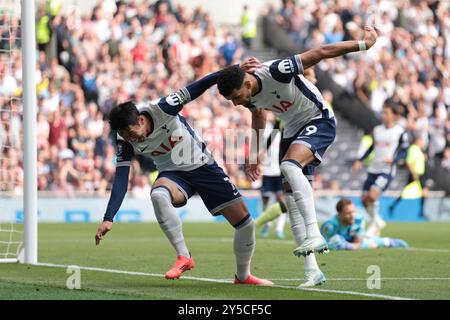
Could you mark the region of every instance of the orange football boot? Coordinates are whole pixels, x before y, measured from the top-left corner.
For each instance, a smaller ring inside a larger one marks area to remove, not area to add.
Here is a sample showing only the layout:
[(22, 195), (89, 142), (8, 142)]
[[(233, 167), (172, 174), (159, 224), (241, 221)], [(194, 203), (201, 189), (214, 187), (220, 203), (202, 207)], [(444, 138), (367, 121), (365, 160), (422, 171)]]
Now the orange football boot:
[(194, 268), (195, 264), (193, 259), (192, 258), (188, 258), (184, 256), (179, 256), (178, 255), (177, 260), (173, 266), (169, 271), (165, 273), (165, 278), (168, 279), (179, 279), (183, 272), (184, 272)]
[(244, 284), (261, 285), (273, 285), (273, 281), (272, 283), (271, 281), (258, 278), (257, 277), (250, 274), (247, 278), (246, 280), (242, 281), (237, 278), (237, 276), (235, 276), (234, 284)]

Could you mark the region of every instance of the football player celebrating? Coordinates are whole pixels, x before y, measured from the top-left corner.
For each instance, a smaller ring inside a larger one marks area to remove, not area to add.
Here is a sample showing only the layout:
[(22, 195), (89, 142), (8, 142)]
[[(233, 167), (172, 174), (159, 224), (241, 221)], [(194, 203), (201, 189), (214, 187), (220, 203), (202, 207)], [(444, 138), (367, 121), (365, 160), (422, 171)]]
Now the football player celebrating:
[[(103, 222), (99, 227), (95, 237), (97, 246), (112, 227), (113, 218), (120, 207), (127, 191), (129, 171), (132, 157), (138, 154), (148, 154), (155, 163), (159, 173), (151, 192), (151, 199), (158, 223), (177, 253), (177, 259), (174, 265), (164, 276), (168, 279), (178, 279), (183, 272), (194, 268), (194, 263), (184, 239), (181, 221), (174, 207), (182, 207), (193, 194), (197, 192), (212, 215), (223, 215), (235, 229), (233, 248), (235, 253), (237, 268), (234, 284), (269, 285), (273, 283), (256, 277), (250, 274), (250, 264), (255, 246), (255, 225), (239, 192), (229, 178), (214, 160), (201, 139), (193, 130), (184, 117), (179, 114), (185, 104), (195, 99), (216, 83), (218, 72), (206, 76), (182, 89), (138, 109), (133, 102), (124, 102), (111, 109), (109, 122), (112, 129), (117, 131), (117, 159), (116, 172), (111, 194)], [(244, 69), (252, 65), (244, 63), (240, 66)]]
[[(328, 249), (326, 241), (321, 234), (318, 225), (314, 204), (313, 191), (310, 184), (315, 167), (319, 165), (326, 150), (335, 139), (336, 131), (336, 123), (332, 110), (327, 107), (317, 87), (303, 76), (304, 71), (324, 59), (340, 56), (347, 53), (366, 50), (373, 46), (377, 38), (377, 33), (373, 27), (365, 27), (364, 39), (360, 41), (346, 41), (325, 45), (288, 58), (266, 62), (253, 72), (246, 72), (235, 66), (229, 67), (221, 71), (217, 84), (220, 93), (235, 105), (241, 105), (252, 111), (252, 128), (258, 131), (265, 128), (265, 109), (274, 112), (284, 123), (283, 138), (280, 145), (280, 168), (285, 181), (286, 202), (290, 217), (291, 227), (298, 246), (293, 253), (298, 256), (310, 256), (305, 264), (306, 287), (324, 282), (324, 276), (318, 266), (314, 256), (309, 254), (316, 252), (324, 252)], [(247, 173), (251, 179), (256, 180), (260, 173), (258, 156), (256, 162), (248, 164)], [(259, 145), (258, 133), (255, 143)]]

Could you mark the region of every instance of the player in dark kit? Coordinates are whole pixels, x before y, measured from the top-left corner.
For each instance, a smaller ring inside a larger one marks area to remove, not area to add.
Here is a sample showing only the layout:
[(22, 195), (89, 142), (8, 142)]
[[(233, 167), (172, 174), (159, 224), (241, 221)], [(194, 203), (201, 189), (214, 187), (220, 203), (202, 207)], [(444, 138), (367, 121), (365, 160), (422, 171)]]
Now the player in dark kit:
[[(234, 284), (270, 285), (272, 282), (258, 278), (250, 274), (250, 264), (255, 246), (255, 225), (239, 192), (229, 178), (217, 164), (199, 136), (179, 113), (185, 104), (195, 99), (216, 83), (218, 72), (208, 75), (180, 90), (138, 109), (132, 102), (126, 102), (118, 105), (111, 110), (109, 121), (112, 129), (117, 131), (117, 159), (116, 172), (111, 195), (103, 222), (99, 227), (95, 238), (97, 246), (106, 233), (111, 230), (114, 216), (120, 207), (127, 190), (131, 159), (135, 154), (145, 154), (150, 156), (155, 163), (159, 174), (151, 192), (151, 198), (158, 223), (177, 253), (177, 260), (174, 265), (164, 276), (168, 279), (178, 279), (183, 272), (194, 268), (194, 262), (186, 245), (182, 231), (182, 223), (175, 209), (184, 205), (193, 194), (198, 193), (211, 214), (224, 216), (235, 229), (234, 241), (233, 245), (237, 267)], [(246, 69), (252, 65), (244, 62), (240, 67)]]
[[(283, 138), (280, 144), (280, 167), (285, 183), (285, 196), (293, 233), (299, 246), (293, 251), (296, 256), (308, 256), (315, 252), (324, 252), (328, 250), (327, 243), (321, 234), (318, 226), (314, 203), (313, 191), (310, 184), (315, 167), (319, 165), (326, 150), (334, 141), (336, 133), (336, 124), (333, 112), (325, 103), (319, 89), (304, 77), (304, 71), (324, 59), (337, 57), (352, 52), (367, 50), (375, 44), (377, 37), (374, 27), (365, 27), (364, 39), (359, 41), (344, 41), (321, 46), (287, 58), (267, 62), (251, 74), (233, 66), (221, 71), (217, 84), (221, 94), (235, 105), (242, 105), (252, 111), (252, 129), (261, 130), (265, 127), (265, 110), (270, 110), (284, 122)], [(305, 274), (308, 287), (323, 282), (324, 277), (315, 260), (310, 263), (312, 271)], [(256, 180), (260, 173), (258, 162), (249, 164), (247, 171), (250, 178)], [(257, 138), (256, 144), (260, 145)]]

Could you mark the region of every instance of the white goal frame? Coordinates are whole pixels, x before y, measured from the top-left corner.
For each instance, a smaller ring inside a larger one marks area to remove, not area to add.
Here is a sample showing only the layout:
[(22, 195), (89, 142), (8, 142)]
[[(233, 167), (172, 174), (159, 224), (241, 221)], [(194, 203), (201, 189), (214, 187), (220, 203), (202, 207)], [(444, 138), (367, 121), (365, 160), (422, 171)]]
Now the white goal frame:
[(23, 199), (24, 213), (23, 252), (15, 259), (0, 259), (0, 263), (13, 263), (38, 264), (38, 248), (37, 193), (37, 153), (36, 130), (36, 117), (37, 113), (36, 108), (36, 69), (35, 60), (36, 50), (35, 27), (35, 0), (21, 0), (21, 19), (22, 65), (23, 93), (23, 117), (24, 139), (24, 182)]

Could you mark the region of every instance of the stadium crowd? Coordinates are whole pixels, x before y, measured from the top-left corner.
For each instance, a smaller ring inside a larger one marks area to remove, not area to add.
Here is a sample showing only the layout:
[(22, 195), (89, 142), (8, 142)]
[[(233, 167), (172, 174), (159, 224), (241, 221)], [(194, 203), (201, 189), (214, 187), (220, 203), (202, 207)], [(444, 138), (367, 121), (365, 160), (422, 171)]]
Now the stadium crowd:
[(339, 58), (322, 61), (317, 67), (328, 72), (336, 83), (359, 98), (365, 105), (379, 115), (385, 101), (390, 98), (399, 104), (402, 123), (412, 135), (422, 137), (425, 142), (428, 157), (441, 159), (442, 165), (450, 170), (450, 73), (450, 2), (430, 0), (397, 1), (387, 0), (353, 0), (331, 1), (283, 0), (281, 9), (275, 12), (278, 24), (287, 30), (292, 40), (306, 49), (343, 40), (358, 40), (362, 38), (364, 25), (374, 25), (380, 34), (374, 47), (365, 54), (349, 54)]
[[(175, 6), (168, 0), (150, 3), (103, 1), (87, 16), (81, 16), (75, 7), (69, 14), (62, 14), (58, 8), (40, 8), (37, 16), (36, 31), (38, 45), (37, 64), (37, 86), (38, 188), (71, 196), (75, 191), (89, 191), (102, 195), (110, 188), (115, 169), (113, 136), (107, 124), (107, 114), (116, 103), (131, 99), (140, 105), (166, 95), (211, 72), (240, 61), (246, 51), (239, 38), (239, 30), (215, 25), (209, 14), (199, 7), (191, 11), (182, 5)], [(404, 123), (413, 131), (426, 137), (429, 155), (442, 157), (442, 165), (450, 169), (450, 119), (447, 115), (450, 107), (450, 12), (447, 2), (365, 0), (329, 1), (284, 0), (280, 11), (276, 11), (278, 21), (290, 34), (293, 40), (309, 48), (322, 44), (353, 38), (360, 39), (362, 27), (373, 18), (380, 31), (380, 37), (375, 47), (365, 55), (352, 55), (323, 62), (318, 66), (329, 71), (335, 81), (357, 96), (368, 107), (378, 113), (385, 99), (396, 99), (403, 108)], [(20, 45), (20, 25), (17, 19), (3, 14), (0, 20), (0, 182), (0, 190), (20, 192), (22, 183), (21, 96), (21, 52), (10, 48)], [(234, 108), (213, 88), (185, 107), (182, 113), (201, 134), (218, 161), (222, 165), (225, 145), (222, 138), (226, 129), (246, 130), (251, 124), (250, 113), (242, 107)], [(130, 189), (136, 196), (149, 189), (149, 176), (141, 174), (155, 169), (147, 162), (140, 159), (133, 162)], [(223, 164), (232, 181), (240, 188), (252, 187), (240, 164)], [(248, 150), (247, 145), (237, 150), (243, 157)]]
[[(226, 66), (240, 61), (243, 51), (237, 37), (233, 36), (232, 30), (215, 26), (208, 13), (199, 7), (190, 12), (183, 6), (172, 7), (170, 1), (158, 1), (150, 5), (144, 1), (140, 4), (105, 1), (94, 8), (90, 16), (82, 16), (75, 11), (65, 15), (40, 8), (36, 25), (36, 31), (39, 50), (37, 61), (37, 87), (38, 188), (70, 195), (77, 191), (94, 191), (101, 195), (110, 187), (115, 170), (113, 137), (107, 124), (107, 116), (112, 106), (119, 102), (132, 99), (139, 105), (148, 103), (184, 86), (193, 80)], [(2, 190), (21, 189), (22, 163), (21, 132), (21, 51), (12, 49), (13, 37), (20, 38), (20, 27), (17, 20), (3, 14), (1, 23), (2, 33), (0, 72), (1, 139), (0, 143), (1, 157)], [(202, 135), (213, 153), (222, 152), (225, 143), (219, 138), (225, 135), (225, 129), (249, 128), (250, 116), (243, 108), (229, 108), (230, 104), (212, 89), (188, 105), (182, 112)], [(149, 187), (148, 177), (141, 178), (143, 172), (155, 169), (146, 161), (141, 161), (142, 167), (136, 159), (133, 166), (130, 188), (135, 195)], [(239, 187), (250, 187), (249, 182), (238, 164), (226, 165), (227, 172)]]

